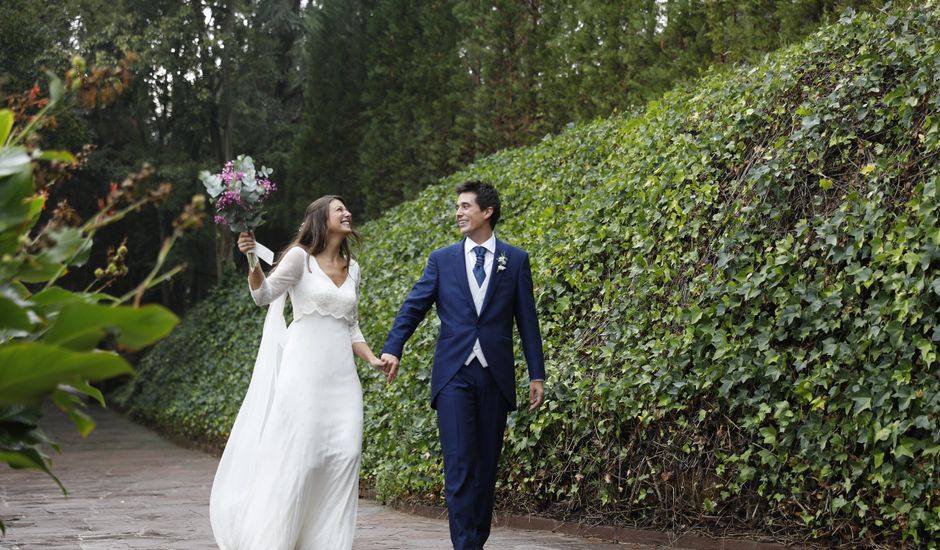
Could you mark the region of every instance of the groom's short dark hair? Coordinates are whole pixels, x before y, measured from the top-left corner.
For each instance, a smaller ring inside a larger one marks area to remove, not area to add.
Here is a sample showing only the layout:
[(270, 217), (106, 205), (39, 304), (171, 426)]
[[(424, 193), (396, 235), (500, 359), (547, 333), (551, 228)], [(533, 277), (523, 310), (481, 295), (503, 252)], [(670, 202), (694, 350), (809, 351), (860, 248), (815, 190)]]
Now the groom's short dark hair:
[(491, 184), (475, 180), (469, 180), (457, 186), (456, 191), (458, 195), (464, 193), (475, 193), (478, 207), (482, 210), (492, 207), (493, 211), (491, 216), (488, 220), (493, 230), (500, 219), (501, 203), (498, 192)]

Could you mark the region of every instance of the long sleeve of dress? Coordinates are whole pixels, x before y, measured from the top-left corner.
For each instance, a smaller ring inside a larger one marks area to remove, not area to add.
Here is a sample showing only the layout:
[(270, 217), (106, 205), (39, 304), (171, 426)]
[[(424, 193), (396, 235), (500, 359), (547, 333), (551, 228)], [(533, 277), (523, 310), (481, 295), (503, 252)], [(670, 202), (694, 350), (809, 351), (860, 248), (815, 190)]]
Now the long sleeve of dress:
[(260, 287), (251, 291), (251, 295), (256, 304), (260, 306), (268, 305), (299, 281), (303, 274), (309, 254), (302, 247), (293, 247), (288, 251), (270, 274), (265, 278)]
[(358, 319), (358, 302), (361, 286), (361, 274), (358, 263), (353, 260), (350, 265), (350, 274), (356, 287), (356, 302), (353, 320), (350, 324), (350, 335), (352, 343), (365, 342), (364, 337), (360, 329)]

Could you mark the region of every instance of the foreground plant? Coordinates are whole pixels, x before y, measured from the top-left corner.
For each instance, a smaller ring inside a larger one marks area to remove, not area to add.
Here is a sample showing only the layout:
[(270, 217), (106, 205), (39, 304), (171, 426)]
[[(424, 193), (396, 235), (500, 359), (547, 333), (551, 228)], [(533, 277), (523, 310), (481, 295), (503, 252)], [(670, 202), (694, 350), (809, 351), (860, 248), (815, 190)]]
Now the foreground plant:
[(164, 272), (162, 268), (170, 248), (184, 231), (202, 223), (204, 199), (195, 197), (174, 223), (174, 231), (161, 248), (152, 271), (128, 294), (113, 297), (102, 290), (124, 271), (122, 261), (127, 249), (111, 251), (108, 266), (94, 270), (99, 283), (81, 292), (68, 291), (57, 283), (72, 270), (87, 266), (96, 232), (151, 204), (164, 200), (172, 189), (169, 183), (144, 191), (142, 184), (155, 173), (148, 165), (119, 185), (113, 185), (96, 214), (84, 222), (63, 200), (44, 223), (39, 223), (46, 206), (48, 187), (57, 183), (79, 164), (82, 157), (61, 151), (41, 151), (36, 131), (55, 121), (52, 115), (73, 95), (87, 105), (87, 97), (112, 97), (127, 84), (126, 65), (106, 72), (98, 69), (85, 76), (83, 62), (78, 58), (64, 81), (50, 75), (50, 98), (38, 98), (38, 88), (11, 103), (15, 108), (0, 110), (0, 460), (15, 468), (34, 468), (48, 473), (66, 491), (51, 470), (45, 447), (59, 448), (40, 430), (43, 402), (51, 401), (72, 420), (83, 437), (89, 435), (95, 424), (83, 410), (85, 395), (105, 406), (103, 394), (90, 383), (133, 372), (130, 364), (118, 352), (99, 348), (136, 351), (166, 336), (179, 320), (173, 313), (158, 305), (140, 306), (143, 293), (184, 268), (180, 265)]

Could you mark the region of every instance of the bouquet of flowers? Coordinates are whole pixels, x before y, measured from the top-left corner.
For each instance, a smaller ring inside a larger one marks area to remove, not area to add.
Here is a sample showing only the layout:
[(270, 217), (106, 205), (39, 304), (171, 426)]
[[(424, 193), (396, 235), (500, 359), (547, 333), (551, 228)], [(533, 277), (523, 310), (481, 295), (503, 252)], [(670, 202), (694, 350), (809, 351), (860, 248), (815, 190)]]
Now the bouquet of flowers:
[[(204, 170), (198, 174), (210, 197), (210, 201), (215, 207), (216, 213), (213, 219), (216, 224), (228, 226), (234, 232), (252, 231), (263, 223), (263, 213), (262, 204), (276, 189), (276, 185), (268, 179), (273, 170), (263, 167), (256, 169), (252, 158), (245, 155), (238, 155), (234, 161), (227, 162), (220, 173), (214, 174)], [(248, 260), (252, 270), (257, 264), (257, 256), (253, 253), (248, 253)]]

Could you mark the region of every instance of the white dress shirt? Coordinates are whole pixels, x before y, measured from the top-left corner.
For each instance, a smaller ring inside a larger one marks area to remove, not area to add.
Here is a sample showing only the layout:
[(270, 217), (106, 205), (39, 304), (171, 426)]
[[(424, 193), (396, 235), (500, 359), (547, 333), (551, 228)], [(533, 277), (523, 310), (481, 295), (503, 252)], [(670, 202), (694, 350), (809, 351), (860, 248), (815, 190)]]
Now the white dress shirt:
[[(478, 244), (469, 238), (465, 239), (465, 263), (469, 286), (477, 314), (480, 314), (488, 286), (492, 277), (492, 268), (495, 256), (496, 236), (492, 235), (486, 242)], [(478, 246), (483, 246), (486, 250), (484, 262), (484, 271), (486, 275), (482, 285), (479, 285), (473, 273), (473, 269), (476, 263), (477, 255), (473, 249)], [(478, 359), (484, 368), (489, 366), (483, 354), (479, 339), (477, 339), (470, 355), (465, 362), (465, 365), (470, 363), (474, 358)]]

